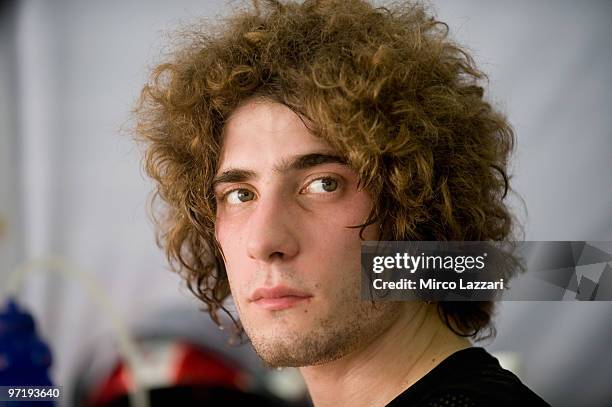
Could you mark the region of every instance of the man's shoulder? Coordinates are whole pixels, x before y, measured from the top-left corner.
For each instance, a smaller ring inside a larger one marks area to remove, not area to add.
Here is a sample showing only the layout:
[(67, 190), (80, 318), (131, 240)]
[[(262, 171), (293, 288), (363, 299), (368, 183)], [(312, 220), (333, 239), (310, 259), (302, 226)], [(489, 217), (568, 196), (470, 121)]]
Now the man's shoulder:
[(446, 359), (424, 377), (393, 400), (387, 407), (414, 406), (426, 406), (431, 407), (452, 405), (458, 407), (503, 406), (549, 406), (546, 402), (524, 384), (511, 372), (502, 368), (496, 359), (482, 348), (469, 348), (455, 353)]

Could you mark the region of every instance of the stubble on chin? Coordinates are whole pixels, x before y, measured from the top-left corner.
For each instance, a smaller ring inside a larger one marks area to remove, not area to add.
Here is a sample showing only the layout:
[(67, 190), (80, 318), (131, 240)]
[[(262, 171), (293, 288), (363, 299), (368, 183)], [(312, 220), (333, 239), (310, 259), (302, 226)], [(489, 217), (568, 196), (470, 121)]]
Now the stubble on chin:
[(340, 312), (316, 320), (308, 327), (298, 330), (276, 324), (260, 329), (250, 325), (247, 321), (243, 321), (245, 330), (252, 344), (255, 351), (267, 366), (271, 368), (284, 367), (297, 367), (318, 365), (328, 363), (341, 358), (364, 346), (385, 331), (400, 316), (400, 306), (395, 303), (385, 303), (379, 302), (374, 305), (370, 302), (363, 301), (353, 303)]

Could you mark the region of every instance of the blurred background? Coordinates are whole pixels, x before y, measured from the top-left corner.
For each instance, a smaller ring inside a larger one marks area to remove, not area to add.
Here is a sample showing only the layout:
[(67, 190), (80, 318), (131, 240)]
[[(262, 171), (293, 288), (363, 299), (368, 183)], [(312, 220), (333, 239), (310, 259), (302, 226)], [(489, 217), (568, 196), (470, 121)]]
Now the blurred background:
[[(155, 246), (153, 227), (147, 216), (147, 198), (153, 186), (141, 171), (139, 150), (123, 130), (150, 67), (160, 60), (161, 50), (169, 44), (166, 34), (185, 22), (226, 13), (239, 2), (180, 0), (170, 2), (158, 0), (86, 2), (74, 0), (0, 0), (0, 288), (5, 287), (10, 273), (26, 261), (57, 254), (95, 278), (129, 328), (145, 338), (165, 365), (172, 364), (170, 353), (194, 344), (212, 349), (237, 365), (250, 379), (250, 388), (263, 389), (283, 398), (299, 401), (304, 389), (292, 370), (267, 372), (248, 348), (232, 348), (225, 344), (225, 334), (209, 322), (178, 277), (170, 272), (160, 249)], [(452, 36), (470, 49), (480, 67), (489, 75), (488, 98), (511, 119), (519, 142), (512, 166), (512, 186), (526, 203), (526, 214), (516, 197), (513, 202), (518, 217), (525, 223), (525, 240), (612, 240), (612, 45), (612, 2), (606, 0), (582, 2), (565, 0), (513, 1), (437, 0), (432, 5), (439, 18), (449, 24)], [(498, 337), (483, 346), (501, 357), (535, 391), (555, 406), (600, 406), (612, 404), (612, 303), (508, 302), (500, 305), (497, 320)], [(18, 301), (35, 316), (39, 333), (53, 353), (52, 382), (65, 387), (64, 405), (69, 405), (85, 393), (100, 392), (100, 377), (112, 376), (117, 349), (112, 323), (78, 281), (55, 273), (37, 273), (26, 276)]]

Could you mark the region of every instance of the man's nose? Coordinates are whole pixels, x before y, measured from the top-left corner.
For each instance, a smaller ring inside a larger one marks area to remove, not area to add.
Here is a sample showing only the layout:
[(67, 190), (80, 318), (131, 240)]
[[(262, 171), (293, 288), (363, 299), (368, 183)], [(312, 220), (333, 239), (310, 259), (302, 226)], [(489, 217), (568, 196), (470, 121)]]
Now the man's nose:
[(268, 197), (259, 199), (249, 219), (248, 223), (249, 231), (247, 245), (247, 252), (250, 258), (261, 261), (270, 262), (276, 259), (287, 260), (297, 255), (299, 251), (295, 216), (291, 212), (291, 204), (281, 197), (274, 197), (270, 196)]

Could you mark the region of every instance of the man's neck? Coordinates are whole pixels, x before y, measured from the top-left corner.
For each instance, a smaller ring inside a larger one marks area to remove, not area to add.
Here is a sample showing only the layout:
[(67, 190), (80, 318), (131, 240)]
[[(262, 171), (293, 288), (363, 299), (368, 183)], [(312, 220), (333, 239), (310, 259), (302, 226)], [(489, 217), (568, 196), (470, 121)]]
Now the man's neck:
[(384, 406), (430, 371), (448, 356), (457, 351), (471, 346), (469, 341), (452, 333), (439, 319), (435, 305), (405, 303), (410, 312), (405, 312), (391, 325), (389, 329), (370, 343), (339, 359), (325, 364), (302, 367), (300, 369), (308, 388), (315, 407), (340, 406)]

